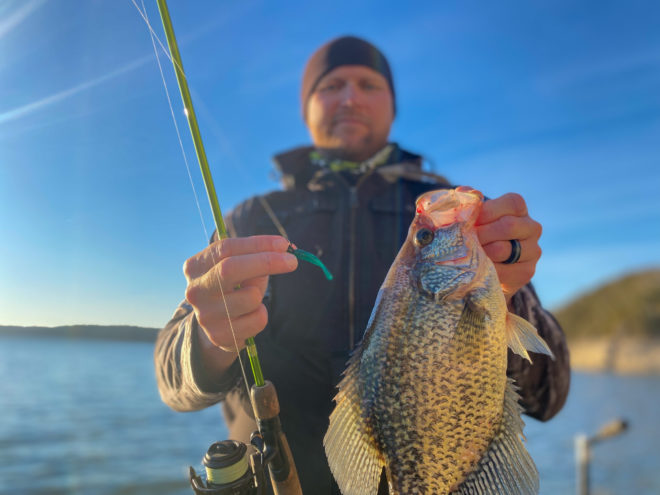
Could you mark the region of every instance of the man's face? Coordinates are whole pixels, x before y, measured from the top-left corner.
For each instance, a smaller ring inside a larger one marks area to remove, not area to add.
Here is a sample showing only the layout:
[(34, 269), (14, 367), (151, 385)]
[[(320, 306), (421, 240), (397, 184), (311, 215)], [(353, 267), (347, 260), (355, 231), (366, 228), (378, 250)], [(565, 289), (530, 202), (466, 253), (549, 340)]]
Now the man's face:
[(386, 78), (379, 73), (365, 66), (353, 65), (337, 67), (323, 77), (318, 83), (307, 104), (306, 122), (315, 147), (336, 150), (341, 157), (356, 161), (366, 160), (382, 148), (387, 142), (393, 118), (393, 106), (392, 97)]

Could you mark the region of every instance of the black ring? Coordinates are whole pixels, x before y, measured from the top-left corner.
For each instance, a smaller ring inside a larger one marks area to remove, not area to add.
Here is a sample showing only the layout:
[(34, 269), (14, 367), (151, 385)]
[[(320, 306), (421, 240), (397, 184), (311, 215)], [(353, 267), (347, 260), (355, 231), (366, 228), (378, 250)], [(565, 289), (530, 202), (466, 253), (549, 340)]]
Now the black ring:
[(520, 242), (516, 239), (510, 240), (512, 248), (511, 253), (508, 259), (503, 262), (505, 264), (513, 264), (518, 262), (520, 258), (521, 254), (521, 246)]

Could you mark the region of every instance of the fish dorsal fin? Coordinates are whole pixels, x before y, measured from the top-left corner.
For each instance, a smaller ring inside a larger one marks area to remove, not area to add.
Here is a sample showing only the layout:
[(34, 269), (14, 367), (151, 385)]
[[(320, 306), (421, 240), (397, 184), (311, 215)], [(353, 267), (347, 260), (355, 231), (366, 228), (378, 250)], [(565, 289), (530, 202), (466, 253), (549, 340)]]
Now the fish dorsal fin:
[(522, 408), (518, 403), (519, 396), (512, 381), (509, 377), (505, 392), (503, 413), (501, 426), (486, 452), (475, 468), (451, 495), (534, 495), (539, 493), (539, 483), (538, 472), (534, 463), (524, 446), (522, 430), (525, 424), (521, 418)]
[(377, 493), (381, 476), (382, 469), (385, 465), (382, 456), (365, 430), (365, 423), (362, 417), (362, 413), (358, 382), (359, 353), (353, 356), (342, 380), (339, 385), (339, 392), (335, 398), (336, 406), (330, 417), (330, 424), (323, 441), (329, 465), (343, 495), (372, 495)]
[(533, 325), (521, 317), (512, 313), (508, 313), (506, 323), (506, 330), (507, 342), (512, 351), (526, 359), (531, 363), (531, 359), (527, 351), (531, 351), (548, 355), (554, 359), (552, 352), (544, 340), (538, 335), (537, 331)]

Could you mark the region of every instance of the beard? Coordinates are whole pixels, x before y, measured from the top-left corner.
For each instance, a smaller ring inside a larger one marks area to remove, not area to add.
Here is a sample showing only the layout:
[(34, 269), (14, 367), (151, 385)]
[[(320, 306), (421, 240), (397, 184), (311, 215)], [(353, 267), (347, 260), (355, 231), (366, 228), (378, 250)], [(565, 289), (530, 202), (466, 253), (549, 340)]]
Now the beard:
[(389, 132), (389, 127), (384, 127), (380, 121), (374, 122), (370, 115), (355, 109), (343, 109), (324, 121), (317, 121), (310, 129), (315, 146), (319, 150), (329, 159), (338, 159), (355, 162), (362, 162), (370, 158), (384, 147), (387, 143)]
[(359, 162), (367, 160), (385, 146), (386, 142), (381, 143), (377, 143), (372, 133), (370, 132), (358, 137), (352, 136), (333, 136), (320, 146), (317, 147), (325, 156), (331, 159), (339, 159), (348, 161)]

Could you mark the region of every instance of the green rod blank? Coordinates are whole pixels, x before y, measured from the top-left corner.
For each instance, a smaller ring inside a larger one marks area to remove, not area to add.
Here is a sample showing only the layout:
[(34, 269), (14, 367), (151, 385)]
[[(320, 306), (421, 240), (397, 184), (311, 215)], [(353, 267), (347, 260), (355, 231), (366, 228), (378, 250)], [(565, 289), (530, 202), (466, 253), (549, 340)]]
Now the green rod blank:
[[(206, 190), (208, 199), (212, 210), (215, 224), (220, 240), (228, 237), (208, 163), (193, 105), (183, 68), (182, 62), (169, 13), (166, 0), (158, 0), (158, 6), (169, 48), (185, 111)], [(250, 337), (246, 341), (250, 362), (256, 385), (261, 387), (265, 383), (257, 353), (254, 338)]]
[(227, 238), (227, 234), (208, 163), (193, 105), (186, 79), (181, 58), (167, 6), (166, 0), (158, 0), (158, 5), (175, 71), (184, 107), (184, 111), (188, 121), (198, 161), (203, 178), (207, 194), (212, 210), (216, 228), (221, 239)]

